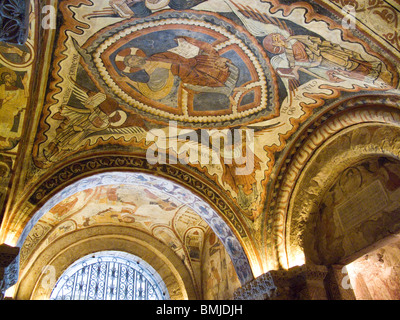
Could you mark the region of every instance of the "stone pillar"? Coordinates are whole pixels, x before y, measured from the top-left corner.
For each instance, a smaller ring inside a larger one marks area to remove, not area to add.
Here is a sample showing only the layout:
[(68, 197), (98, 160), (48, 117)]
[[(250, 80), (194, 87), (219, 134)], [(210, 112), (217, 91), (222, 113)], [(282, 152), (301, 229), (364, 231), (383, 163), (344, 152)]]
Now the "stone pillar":
[(292, 268), (288, 270), (273, 270), (255, 279), (236, 291), (234, 295), (234, 299), (239, 300), (324, 300), (328, 299), (325, 287), (324, 280), (327, 274), (327, 269), (325, 266), (311, 265), (305, 265)]
[(325, 282), (328, 294), (330, 300), (356, 300), (354, 292), (350, 284), (350, 280), (346, 268), (345, 270), (345, 265), (332, 265), (328, 267), (328, 273)]
[(16, 283), (18, 279), (18, 268), (19, 262), (18, 260), (19, 248), (9, 246), (3, 243), (0, 247), (0, 300), (3, 300), (5, 291)]

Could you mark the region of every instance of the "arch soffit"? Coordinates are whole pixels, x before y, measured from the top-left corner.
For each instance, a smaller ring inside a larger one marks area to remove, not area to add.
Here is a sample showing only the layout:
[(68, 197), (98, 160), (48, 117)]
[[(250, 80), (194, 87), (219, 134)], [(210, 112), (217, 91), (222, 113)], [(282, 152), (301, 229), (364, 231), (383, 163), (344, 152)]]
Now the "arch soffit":
[[(109, 172), (95, 173), (89, 176), (81, 177), (63, 188), (62, 190), (57, 193), (53, 192), (47, 195), (43, 205), (34, 214), (24, 228), (18, 239), (17, 246), (21, 247), (30, 231), (43, 215), (49, 211), (53, 206), (75, 193), (86, 189), (100, 186), (121, 184), (130, 185), (144, 185), (147, 187), (152, 187), (173, 197), (179, 202), (186, 205), (192, 209), (206, 222), (219, 238), (230, 256), (240, 281), (243, 285), (253, 279), (253, 273), (245, 251), (249, 247), (241, 244), (242, 238), (245, 234), (239, 232), (239, 237), (236, 236), (237, 230), (230, 227), (220, 215), (206, 202), (200, 197), (190, 190), (173, 181), (148, 173), (125, 171), (114, 171)], [(214, 205), (220, 208), (229, 209), (222, 199), (216, 194), (218, 201)], [(42, 184), (37, 190), (44, 188)], [(201, 190), (201, 192), (207, 192), (207, 190)]]
[(58, 279), (69, 266), (79, 259), (89, 254), (101, 251), (114, 250), (126, 252), (137, 256), (145, 261), (155, 269), (164, 281), (168, 289), (171, 299), (179, 300), (186, 299), (198, 299), (191, 276), (184, 264), (173, 252), (170, 248), (143, 232), (129, 227), (103, 226), (97, 226), (92, 228), (82, 229), (66, 235), (58, 239), (49, 246), (45, 247), (42, 251), (31, 257), (21, 272), (16, 292), (15, 299), (49, 299), (53, 287), (48, 285), (50, 274), (45, 267), (50, 266), (54, 267), (54, 280)]
[[(287, 268), (293, 265), (305, 263), (300, 243), (302, 232), (304, 232), (305, 223), (313, 207), (318, 201), (317, 197), (322, 197), (324, 192), (336, 178), (341, 171), (361, 160), (373, 156), (385, 155), (394, 158), (400, 158), (400, 145), (389, 141), (389, 137), (382, 136), (374, 139), (374, 143), (365, 143), (361, 140), (350, 146), (341, 145), (333, 154), (328, 155), (329, 149), (333, 143), (345, 135), (353, 133), (368, 126), (380, 126), (400, 130), (400, 114), (397, 103), (393, 105), (376, 107), (368, 106), (346, 110), (324, 122), (314, 130), (310, 134), (286, 162), (290, 165), (281, 169), (282, 173), (278, 174), (283, 178), (277, 184), (276, 201), (270, 211), (272, 214), (267, 221), (265, 230), (271, 230), (273, 236), (268, 239), (264, 230), (264, 240), (271, 245), (266, 246), (267, 255), (275, 264), (271, 264), (270, 268)], [(316, 172), (321, 172), (318, 176), (321, 183), (307, 198), (304, 190), (306, 186), (310, 186), (313, 180), (309, 172), (311, 167)], [(301, 212), (295, 212), (295, 201), (300, 198), (304, 208)], [(325, 160), (318, 163), (316, 158)], [(298, 259), (288, 259), (289, 255)], [(292, 243), (292, 250), (287, 246)]]

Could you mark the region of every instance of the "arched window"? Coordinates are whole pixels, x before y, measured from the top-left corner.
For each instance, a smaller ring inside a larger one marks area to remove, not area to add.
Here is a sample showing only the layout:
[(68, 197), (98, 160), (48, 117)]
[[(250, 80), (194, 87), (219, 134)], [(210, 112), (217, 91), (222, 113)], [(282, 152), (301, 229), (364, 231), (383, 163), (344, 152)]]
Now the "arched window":
[(102, 251), (84, 257), (78, 260), (67, 269), (58, 280), (51, 294), (50, 299), (55, 300), (165, 300), (170, 298), (165, 284), (156, 271), (148, 264), (143, 260), (136, 256), (127, 253), (115, 251)]

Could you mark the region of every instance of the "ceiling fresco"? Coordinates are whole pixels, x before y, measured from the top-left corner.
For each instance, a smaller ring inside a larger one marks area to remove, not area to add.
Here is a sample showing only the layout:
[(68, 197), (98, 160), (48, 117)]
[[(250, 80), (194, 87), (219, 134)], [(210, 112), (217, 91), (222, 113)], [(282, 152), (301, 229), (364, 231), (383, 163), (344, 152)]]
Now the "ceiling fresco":
[(214, 232), (230, 257), (239, 279), (243, 283), (247, 282), (251, 277), (249, 262), (237, 238), (212, 208), (197, 196), (177, 184), (161, 178), (146, 174), (114, 172), (95, 175), (81, 180), (63, 189), (38, 210), (35, 215), (26, 226), (19, 240), (21, 248), (21, 263), (24, 264), (34, 249), (43, 244), (47, 245), (66, 234), (77, 230), (100, 225), (118, 225), (138, 229), (151, 235), (171, 248), (186, 265), (196, 279), (200, 281), (199, 274), (201, 265), (198, 263), (203, 253), (204, 239), (206, 232)]
[[(44, 5), (54, 5), (53, 0), (42, 3), (31, 0), (31, 33), (25, 45), (0, 44), (0, 207), (5, 201), (1, 237), (9, 243), (22, 245), (36, 223), (49, 226), (56, 237), (69, 230), (101, 224), (113, 223), (139, 229), (170, 245), (195, 274), (192, 264), (208, 229), (212, 229), (227, 249), (242, 283), (246, 283), (252, 276), (261, 274), (265, 265), (265, 236), (267, 230), (268, 209), (280, 171), (297, 140), (313, 122), (338, 106), (358, 105), (371, 98), (382, 99), (399, 96), (400, 36), (399, 31), (400, 3), (396, 0), (327, 0), (294, 2), (283, 0), (79, 0), (57, 1), (57, 27), (44, 30), (38, 17)], [(96, 184), (96, 175), (113, 170), (140, 171), (149, 188), (136, 177), (137, 189), (113, 182)], [(207, 209), (192, 206), (198, 199), (184, 200), (179, 188), (163, 189), (166, 185), (156, 183), (158, 176), (168, 178), (209, 202)], [(53, 197), (65, 187), (63, 196)], [(94, 185), (86, 186), (92, 175)], [(154, 181), (145, 175), (154, 174)]]
[(399, 0), (333, 0), (326, 2), (326, 5), (333, 8), (338, 8), (342, 10), (347, 7), (351, 6), (351, 11), (346, 10), (346, 13), (352, 17), (354, 21), (357, 21), (359, 27), (371, 34), (377, 35), (384, 40), (382, 44), (396, 55), (400, 57), (400, 34), (398, 28), (400, 23), (399, 6)]
[[(152, 148), (181, 160), (188, 154), (188, 148), (207, 148), (221, 160), (209, 162), (190, 161), (186, 164), (225, 191), (245, 217), (253, 221), (261, 214), (262, 204), (266, 199), (265, 187), (275, 162), (275, 153), (283, 149), (289, 138), (301, 124), (307, 121), (323, 106), (359, 93), (394, 93), (398, 84), (397, 72), (387, 55), (363, 36), (354, 35), (328, 16), (318, 15), (306, 5), (280, 5), (274, 2), (218, 0), (200, 1), (111, 1), (109, 5), (101, 1), (60, 1), (62, 21), (57, 37), (48, 89), (33, 154), (34, 164), (38, 170), (52, 167), (63, 159), (91, 149), (98, 150), (101, 146), (143, 154)], [(236, 159), (229, 163), (220, 157), (222, 150), (216, 150), (199, 141), (202, 129), (217, 129), (226, 136), (240, 128), (252, 133), (252, 138), (242, 150), (234, 149), (253, 159), (253, 173), (242, 176), (234, 172), (240, 165)], [(173, 145), (163, 143), (159, 137), (149, 137), (155, 130), (161, 130), (162, 135), (177, 142)], [(171, 133), (171, 124), (176, 124), (177, 129)], [(189, 139), (193, 147), (187, 146)]]
[(127, 185), (101, 186), (92, 189), (88, 189), (74, 194), (56, 205), (42, 217), (31, 231), (24, 244), (21, 254), (22, 264), (36, 246), (34, 244), (41, 238), (42, 244), (49, 245), (66, 234), (77, 230), (100, 225), (119, 225), (141, 230), (151, 235), (172, 249), (175, 253), (183, 261), (197, 283), (198, 288), (201, 288), (200, 262), (203, 252), (203, 245), (205, 233), (209, 230), (207, 223), (192, 209), (167, 195), (161, 193), (153, 188), (143, 187), (134, 187)]
[[(15, 8), (16, 4), (11, 3), (6, 9), (1, 8), (2, 22), (2, 39), (7, 39), (12, 43), (8, 43), (0, 41), (0, 207), (2, 211), (6, 202), (9, 184), (14, 172), (16, 168), (16, 160), (21, 148), (21, 141), (26, 133), (24, 129), (24, 124), (27, 120), (27, 110), (29, 106), (30, 90), (35, 80), (32, 75), (36, 67), (38, 42), (37, 35), (37, 21), (35, 18), (35, 6), (33, 0), (29, 9), (29, 1), (25, 3), (28, 7), (27, 16), (23, 15), (23, 20), (27, 19), (29, 28), (23, 32), (23, 37), (28, 39), (17, 38), (9, 39), (7, 36), (15, 35), (15, 24), (21, 24), (21, 14), (11, 15), (9, 11), (11, 11)], [(20, 13), (25, 9), (21, 7), (17, 9)]]

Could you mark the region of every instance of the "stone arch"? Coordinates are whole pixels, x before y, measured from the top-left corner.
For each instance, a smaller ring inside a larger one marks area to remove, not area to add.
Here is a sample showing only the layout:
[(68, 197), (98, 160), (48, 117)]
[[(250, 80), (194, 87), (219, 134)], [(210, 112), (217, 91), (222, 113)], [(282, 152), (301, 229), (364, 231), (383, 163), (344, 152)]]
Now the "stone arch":
[[(70, 265), (86, 255), (101, 251), (115, 250), (129, 253), (139, 257), (152, 266), (164, 281), (170, 294), (171, 299), (175, 300), (192, 299), (198, 299), (191, 277), (183, 262), (174, 254), (170, 248), (143, 232), (128, 227), (112, 226), (98, 226), (90, 228), (78, 230), (58, 239), (50, 245), (45, 247), (29, 259), (21, 273), (14, 298), (25, 300), (48, 299), (53, 288), (50, 277), (54, 277), (53, 281), (57, 280)], [(48, 266), (52, 266), (53, 274), (47, 271)]]
[[(133, 184), (144, 183), (149, 184), (165, 192), (170, 192), (169, 195), (192, 208), (197, 214), (205, 220), (221, 241), (230, 256), (239, 279), (243, 285), (253, 279), (253, 276), (249, 261), (241, 242), (231, 226), (219, 215), (213, 207), (192, 191), (169, 179), (164, 179), (158, 175), (120, 170), (116, 171), (104, 170), (104, 172), (80, 176), (61, 190), (57, 189), (58, 193), (50, 189), (49, 185), (52, 185), (52, 178), (48, 179), (49, 184), (43, 183), (30, 198), (30, 203), (35, 202), (35, 197), (42, 206), (31, 218), (24, 228), (18, 239), (17, 246), (22, 246), (26, 237), (38, 220), (56, 204), (63, 200), (74, 193), (90, 187), (120, 183), (125, 184)], [(226, 211), (231, 209), (223, 202), (223, 199), (212, 190), (198, 182), (198, 191), (203, 192), (211, 196), (215, 200), (214, 207), (222, 208)], [(75, 166), (79, 167), (79, 164), (74, 164), (69, 167), (74, 171)], [(37, 196), (43, 191), (43, 196)], [(235, 220), (235, 215), (230, 217)]]
[[(397, 108), (365, 106), (344, 111), (325, 121), (313, 131), (296, 151), (284, 173), (278, 191), (274, 210), (268, 226), (273, 234), (273, 244), (267, 251), (268, 256), (276, 258), (276, 268), (288, 268), (306, 263), (306, 258), (304, 254), (303, 242), (309, 216), (315, 211), (323, 196), (341, 172), (350, 166), (364, 159), (372, 157), (386, 156), (398, 160), (400, 153), (400, 145), (396, 137), (400, 132), (400, 114)], [(373, 126), (379, 133), (374, 138), (373, 142), (366, 143), (358, 133)], [(352, 136), (350, 145), (342, 144), (345, 134)], [(390, 135), (384, 134), (391, 131)]]

